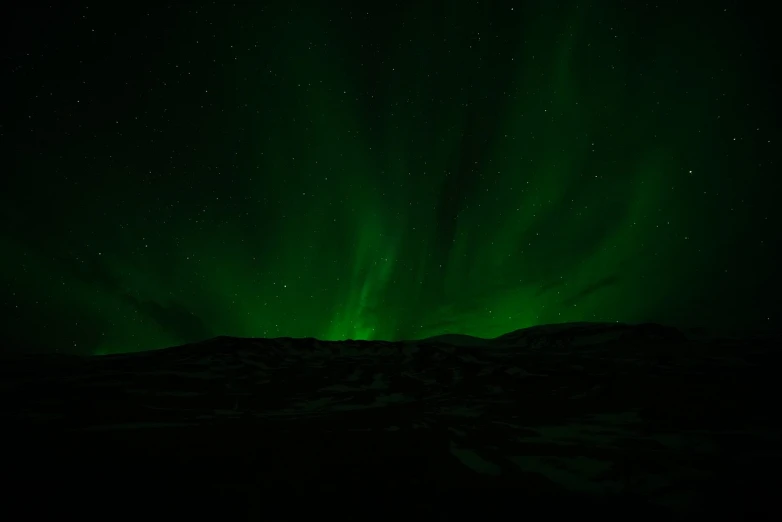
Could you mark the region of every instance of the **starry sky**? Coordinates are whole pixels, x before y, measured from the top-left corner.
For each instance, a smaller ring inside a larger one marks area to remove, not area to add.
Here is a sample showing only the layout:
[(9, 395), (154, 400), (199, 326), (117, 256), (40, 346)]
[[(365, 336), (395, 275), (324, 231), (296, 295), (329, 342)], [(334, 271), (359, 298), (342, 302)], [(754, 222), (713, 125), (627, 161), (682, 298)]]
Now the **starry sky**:
[(674, 325), (761, 329), (781, 323), (780, 278), (774, 254), (780, 251), (778, 92), (772, 78), (781, 63), (772, 50), (772, 17), (759, 7), (736, 1), (685, 3), (545, 1), (403, 1), (387, 3), (302, 1), (294, 2), (167, 2), (26, 3), (3, 13), (0, 209), (0, 325), (3, 350), (100, 354), (155, 349), (221, 335), (383, 340), (415, 339), (450, 332), (490, 337), (537, 324), (576, 321), (662, 322)]

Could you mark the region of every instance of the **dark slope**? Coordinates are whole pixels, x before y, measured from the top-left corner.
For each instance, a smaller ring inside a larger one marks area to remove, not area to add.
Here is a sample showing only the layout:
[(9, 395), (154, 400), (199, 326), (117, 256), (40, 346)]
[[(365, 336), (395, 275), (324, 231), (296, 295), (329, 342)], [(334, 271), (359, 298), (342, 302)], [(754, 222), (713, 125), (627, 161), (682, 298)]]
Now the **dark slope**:
[(7, 358), (0, 366), (0, 397), (7, 440), (4, 459), (7, 497), (36, 510), (62, 514), (86, 510), (113, 520), (141, 509), (146, 519), (210, 514), (221, 519), (289, 520), (314, 515), (346, 520), (410, 517), (454, 520), (473, 515), (487, 521), (527, 516), (535, 519), (570, 512), (650, 518), (704, 514), (762, 517), (773, 515), (774, 475), (782, 462), (777, 395), (780, 356), (776, 337), (723, 338), (689, 334), (661, 325), (577, 324), (534, 327), (489, 340), (455, 335), (401, 343), (292, 339), (242, 339), (225, 337), (153, 352), (99, 357), (43, 356)]

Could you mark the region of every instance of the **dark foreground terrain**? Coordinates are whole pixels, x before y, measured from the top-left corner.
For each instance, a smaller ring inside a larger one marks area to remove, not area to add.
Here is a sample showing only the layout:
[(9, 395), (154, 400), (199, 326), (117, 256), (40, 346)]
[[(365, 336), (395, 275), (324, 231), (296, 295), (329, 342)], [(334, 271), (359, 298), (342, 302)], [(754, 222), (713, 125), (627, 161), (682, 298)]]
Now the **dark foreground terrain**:
[(135, 519), (295, 520), (323, 516), (336, 520), (543, 520), (559, 514), (668, 520), (707, 514), (751, 520), (778, 518), (778, 475), (782, 462), (778, 405), (780, 356), (774, 337), (725, 338), (684, 332), (661, 325), (576, 324), (528, 328), (490, 340), (451, 335), (414, 342), (323, 342), (311, 339), (242, 339), (225, 337), (153, 352), (98, 357), (36, 356), (7, 358), (0, 362), (0, 404), (4, 421), (2, 508), (26, 519), (42, 516), (96, 516), (102, 520)]

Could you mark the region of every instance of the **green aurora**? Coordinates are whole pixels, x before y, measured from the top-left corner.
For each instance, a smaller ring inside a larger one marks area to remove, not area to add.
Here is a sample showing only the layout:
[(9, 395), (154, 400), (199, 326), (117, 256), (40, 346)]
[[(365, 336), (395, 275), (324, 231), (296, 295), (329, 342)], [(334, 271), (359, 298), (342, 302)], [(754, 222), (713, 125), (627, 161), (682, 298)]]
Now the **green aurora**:
[(6, 119), (4, 154), (14, 174), (0, 182), (4, 226), (0, 232), (3, 327), (8, 343), (75, 353), (108, 353), (154, 349), (220, 335), (382, 340), (414, 339), (450, 332), (490, 337), (537, 324), (576, 321), (664, 322), (677, 325), (759, 327), (780, 320), (774, 252), (779, 242), (780, 220), (770, 174), (780, 136), (768, 105), (773, 97), (761, 43), (749, 39), (754, 27), (736, 18), (733, 3), (694, 10), (610, 2), (590, 8), (579, 2), (404, 2), (395, 5), (326, 7), (322, 2), (257, 6), (138, 7), (120, 12), (110, 5), (62, 14), (74, 19), (41, 42), (20, 36), (10, 88), (18, 102)]

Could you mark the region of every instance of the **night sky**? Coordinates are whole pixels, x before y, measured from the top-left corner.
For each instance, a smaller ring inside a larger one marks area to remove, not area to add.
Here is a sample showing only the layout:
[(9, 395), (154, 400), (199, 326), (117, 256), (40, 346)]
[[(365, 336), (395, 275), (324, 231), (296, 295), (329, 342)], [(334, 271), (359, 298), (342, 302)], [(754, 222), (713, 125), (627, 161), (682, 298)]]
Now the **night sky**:
[(491, 337), (536, 324), (576, 321), (664, 322), (672, 325), (759, 329), (781, 323), (781, 281), (774, 252), (780, 252), (780, 135), (777, 85), (772, 81), (780, 66), (771, 14), (744, 2), (661, 3), (604, 1), (471, 2), (410, 0), (388, 3), (307, 0), (274, 2), (100, 3), (77, 6), (62, 2), (3, 9), (0, 211), (0, 306), (2, 350), (93, 354), (155, 349), (221, 335), (386, 340), (414, 339), (449, 332)]

